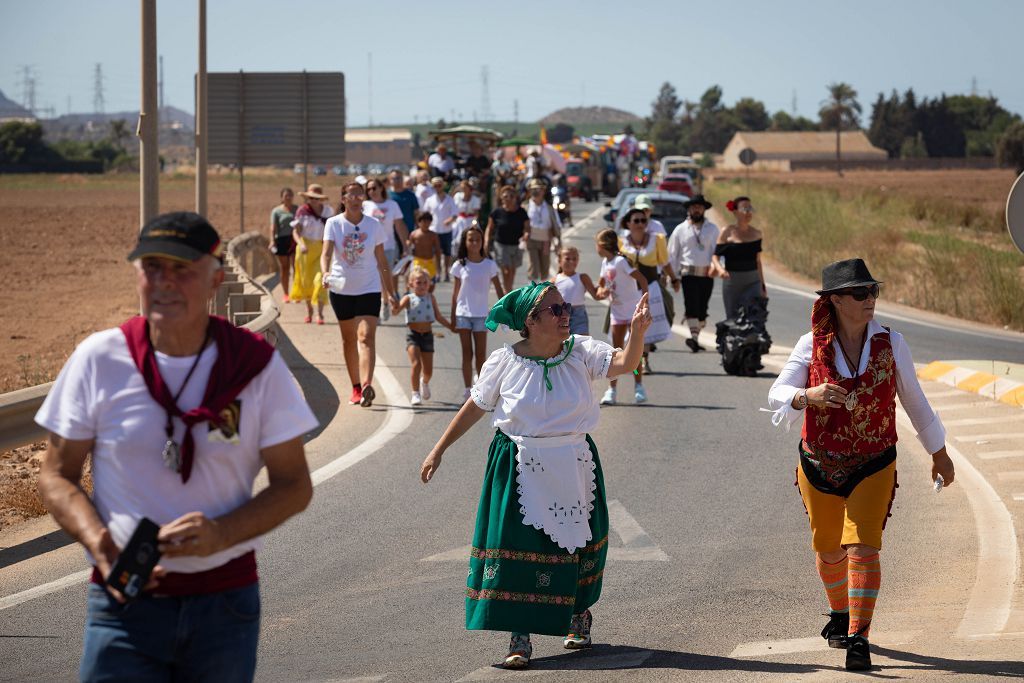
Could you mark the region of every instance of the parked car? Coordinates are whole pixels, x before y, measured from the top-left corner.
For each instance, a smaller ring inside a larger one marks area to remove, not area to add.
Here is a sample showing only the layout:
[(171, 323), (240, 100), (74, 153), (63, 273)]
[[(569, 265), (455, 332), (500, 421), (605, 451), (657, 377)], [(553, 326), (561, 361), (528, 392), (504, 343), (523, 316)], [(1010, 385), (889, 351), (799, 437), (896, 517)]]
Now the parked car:
[(327, 172), (325, 168), (321, 166), (316, 166), (312, 169), (315, 176), (323, 176), (327, 174)]
[(333, 174), (336, 176), (341, 176), (346, 174), (347, 170), (346, 166), (340, 165), (336, 165), (331, 168)]
[(303, 174), (304, 170), (304, 165), (302, 164), (295, 164), (293, 168), (293, 172), (296, 174)]
[(386, 165), (378, 163), (374, 163), (368, 165), (366, 172), (367, 175), (371, 175), (376, 176), (383, 175), (386, 171)]
[(687, 211), (684, 204), (690, 199), (688, 195), (645, 188), (626, 188), (620, 192), (612, 206), (610, 211), (605, 214), (605, 219), (611, 227), (618, 229), (617, 217), (633, 206), (637, 196), (643, 194), (650, 198), (653, 204), (652, 217), (664, 225), (666, 232), (670, 235), (675, 228), (687, 218)]
[(692, 178), (687, 174), (671, 174), (664, 177), (657, 185), (658, 190), (683, 194), (690, 196), (694, 194)]

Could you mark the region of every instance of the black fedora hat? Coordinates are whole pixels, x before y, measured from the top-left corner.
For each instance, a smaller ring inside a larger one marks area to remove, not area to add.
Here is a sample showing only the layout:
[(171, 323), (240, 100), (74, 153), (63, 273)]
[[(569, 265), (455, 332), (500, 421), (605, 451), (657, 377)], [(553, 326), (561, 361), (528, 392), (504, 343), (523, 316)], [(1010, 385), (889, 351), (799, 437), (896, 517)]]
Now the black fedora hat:
[(705, 199), (704, 194), (695, 194), (691, 199), (687, 200), (684, 204), (684, 208), (688, 208), (692, 205), (701, 204), (707, 210), (712, 208), (713, 204)]
[(822, 271), (822, 289), (816, 291), (817, 295), (821, 295), (844, 289), (882, 283), (873, 278), (863, 260), (859, 258), (854, 258), (834, 262), (824, 267)]

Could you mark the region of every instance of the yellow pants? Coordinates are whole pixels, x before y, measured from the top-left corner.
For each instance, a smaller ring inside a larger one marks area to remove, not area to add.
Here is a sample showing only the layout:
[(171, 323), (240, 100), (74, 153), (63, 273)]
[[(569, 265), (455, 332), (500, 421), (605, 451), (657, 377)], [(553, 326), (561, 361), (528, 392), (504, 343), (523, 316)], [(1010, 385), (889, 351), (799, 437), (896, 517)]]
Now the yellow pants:
[(432, 280), (436, 278), (437, 276), (436, 262), (434, 258), (427, 258), (413, 257), (413, 266), (417, 266), (427, 270)]
[(320, 262), (323, 246), (323, 241), (301, 238), (307, 250), (304, 254), (297, 248), (295, 255), (295, 269), (290, 295), (292, 300), (307, 300), (320, 304), (327, 303), (327, 293), (322, 286), (322, 276)]
[(812, 532), (812, 548), (817, 552), (833, 552), (854, 544), (862, 544), (880, 549), (882, 545), (882, 533), (894, 498), (897, 479), (895, 461), (885, 468), (861, 481), (847, 498), (818, 491), (807, 479), (801, 466), (797, 465), (797, 481), (803, 502), (809, 518)]

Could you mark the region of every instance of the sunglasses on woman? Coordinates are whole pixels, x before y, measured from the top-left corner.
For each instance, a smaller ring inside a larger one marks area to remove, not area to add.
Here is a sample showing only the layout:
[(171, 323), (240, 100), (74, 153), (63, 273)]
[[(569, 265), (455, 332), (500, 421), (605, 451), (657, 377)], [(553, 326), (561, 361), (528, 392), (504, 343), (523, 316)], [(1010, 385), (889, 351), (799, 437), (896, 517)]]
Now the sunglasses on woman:
[(880, 290), (879, 285), (875, 284), (868, 286), (862, 286), (836, 292), (836, 294), (843, 295), (849, 295), (856, 301), (861, 302), (866, 300), (869, 296), (874, 299), (878, 298)]
[(630, 223), (634, 224), (645, 225), (649, 222), (647, 218), (632, 218), (634, 219), (630, 219)]
[(559, 318), (563, 315), (571, 316), (573, 305), (567, 302), (560, 304), (553, 304), (549, 306), (538, 309), (538, 313), (542, 311), (550, 310), (554, 317)]

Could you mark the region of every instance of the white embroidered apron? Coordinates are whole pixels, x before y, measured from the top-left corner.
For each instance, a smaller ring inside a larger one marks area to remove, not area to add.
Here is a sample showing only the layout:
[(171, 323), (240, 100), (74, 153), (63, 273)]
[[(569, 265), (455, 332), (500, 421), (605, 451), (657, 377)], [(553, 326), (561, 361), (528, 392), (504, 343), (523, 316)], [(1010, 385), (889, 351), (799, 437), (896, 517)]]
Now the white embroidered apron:
[(590, 448), (583, 434), (552, 437), (527, 437), (508, 435), (517, 445), (517, 490), (524, 524), (543, 531), (559, 546), (571, 553), (593, 540), (589, 523), (595, 497), (595, 466)]

